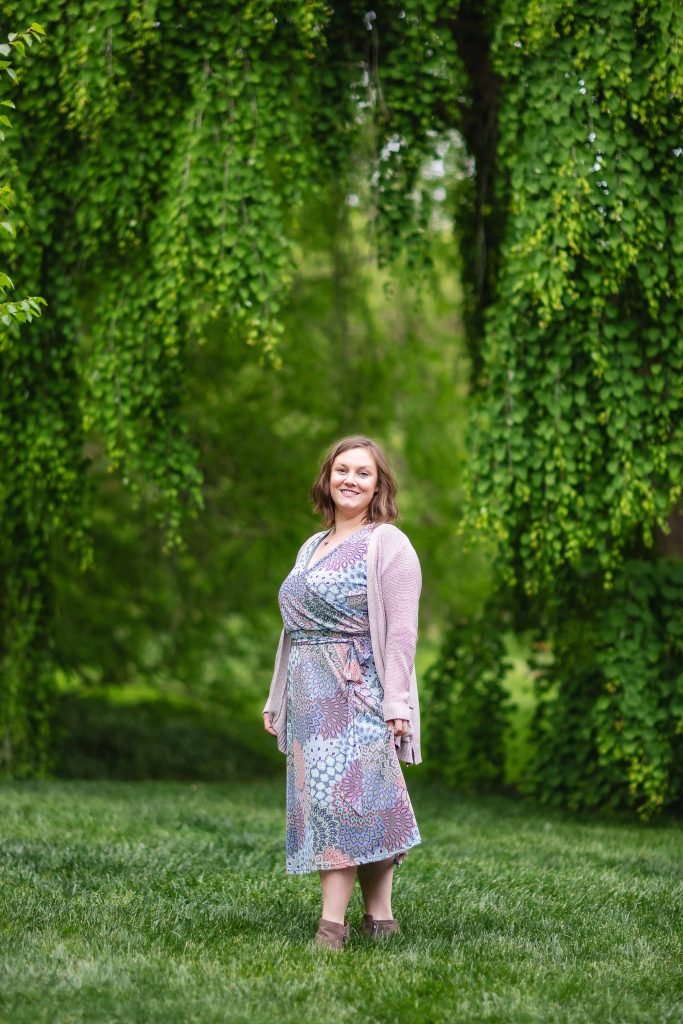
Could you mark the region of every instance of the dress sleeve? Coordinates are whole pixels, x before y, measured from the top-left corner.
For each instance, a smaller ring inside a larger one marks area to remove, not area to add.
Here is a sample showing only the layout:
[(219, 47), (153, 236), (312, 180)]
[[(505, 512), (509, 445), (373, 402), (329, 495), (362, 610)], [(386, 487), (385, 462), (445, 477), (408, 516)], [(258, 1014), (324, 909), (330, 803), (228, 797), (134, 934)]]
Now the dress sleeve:
[(410, 720), (409, 696), (417, 642), (419, 601), (422, 582), (420, 563), (417, 554), (408, 539), (404, 537), (381, 570), (381, 588), (386, 617), (386, 650), (384, 676), (384, 720), (400, 719)]

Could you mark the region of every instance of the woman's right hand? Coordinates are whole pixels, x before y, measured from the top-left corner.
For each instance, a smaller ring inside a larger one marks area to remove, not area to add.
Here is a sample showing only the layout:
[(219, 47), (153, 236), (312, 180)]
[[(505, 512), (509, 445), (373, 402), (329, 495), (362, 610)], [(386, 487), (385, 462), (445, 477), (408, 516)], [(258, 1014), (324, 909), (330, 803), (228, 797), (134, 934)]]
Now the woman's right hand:
[(274, 736), (278, 736), (272, 725), (272, 723), (268, 712), (264, 712), (263, 717), (264, 723), (264, 727), (265, 731)]

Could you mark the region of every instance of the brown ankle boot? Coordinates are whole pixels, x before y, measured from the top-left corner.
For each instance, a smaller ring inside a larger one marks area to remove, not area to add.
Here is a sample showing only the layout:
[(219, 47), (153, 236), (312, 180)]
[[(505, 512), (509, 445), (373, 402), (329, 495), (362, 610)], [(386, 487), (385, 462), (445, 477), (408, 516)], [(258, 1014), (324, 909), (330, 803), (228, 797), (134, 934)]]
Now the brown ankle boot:
[(319, 922), (319, 926), (315, 937), (317, 944), (337, 950), (342, 950), (350, 938), (350, 924), (346, 919), (343, 924), (329, 921), (321, 917)]
[(375, 939), (400, 932), (400, 927), (398, 921), (394, 919), (382, 920), (375, 920), (372, 915), (365, 913), (363, 919), (363, 927), (365, 934)]

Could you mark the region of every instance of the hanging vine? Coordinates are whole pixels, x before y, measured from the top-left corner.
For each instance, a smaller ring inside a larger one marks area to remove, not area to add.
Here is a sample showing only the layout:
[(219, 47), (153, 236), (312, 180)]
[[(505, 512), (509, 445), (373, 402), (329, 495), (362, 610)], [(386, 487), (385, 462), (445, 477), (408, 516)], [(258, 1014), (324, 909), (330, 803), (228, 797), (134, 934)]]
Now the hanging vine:
[[(92, 558), (89, 530), (93, 465), (121, 475), (139, 505), (157, 517), (166, 551), (181, 545), (184, 518), (199, 513), (203, 504), (201, 465), (182, 413), (188, 352), (210, 334), (223, 336), (226, 347), (247, 344), (264, 374), (278, 371), (281, 312), (297, 262), (292, 242), (303, 205), (333, 177), (342, 185), (354, 176), (354, 156), (369, 120), (358, 93), (378, 71), (368, 56), (366, 14), (356, 2), (336, 9), (320, 0), (179, 5), (171, 0), (91, 0), (56, 4), (38, 1), (2, 4), (3, 14), (20, 24), (36, 16), (45, 27), (47, 40), (20, 89), (21, 122), (6, 146), (13, 173), (17, 242), (7, 254), (11, 279), (26, 292), (40, 292), (48, 304), (30, 342), (5, 355), (2, 401), (5, 530), (0, 546), (4, 619), (34, 661), (20, 661), (15, 642), (5, 644), (5, 680), (21, 679), (22, 695), (7, 718), (5, 761), (15, 772), (24, 748), (28, 765), (36, 757), (27, 720), (35, 707), (48, 708), (45, 693), (36, 689), (37, 663), (50, 667), (51, 547), (67, 547), (86, 567)], [(374, 226), (380, 260), (405, 253), (416, 269), (427, 260), (424, 213), (416, 230), (407, 214), (420, 203), (410, 199), (433, 96), (450, 88), (448, 66), (423, 32), (428, 23), (413, 5), (392, 10), (388, 24), (372, 37), (395, 64), (384, 75), (394, 94), (378, 139)], [(405, 102), (410, 85), (400, 88), (401, 65), (412, 68), (428, 90), (423, 101)], [(427, 45), (431, 54), (427, 68), (416, 71)], [(403, 140), (384, 152), (383, 138)]]
[[(342, 199), (353, 182), (381, 263), (403, 262), (416, 277), (428, 266), (431, 199), (419, 173), (444, 132), (458, 133), (468, 148), (459, 179), (448, 186), (461, 240), (465, 305), (472, 369), (470, 510), (462, 526), (496, 542), (498, 572), (516, 625), (538, 624), (555, 653), (553, 684), (540, 692), (539, 765), (555, 746), (566, 751), (566, 775), (536, 771), (536, 792), (566, 802), (568, 777), (578, 806), (609, 800), (652, 813), (674, 799), (682, 784), (673, 753), (681, 731), (680, 681), (669, 672), (676, 653), (675, 601), (663, 601), (664, 633), (644, 614), (652, 666), (642, 685), (618, 653), (635, 628), (628, 609), (634, 593), (678, 594), (678, 571), (652, 545), (681, 500), (683, 473), (683, 347), (678, 321), (683, 285), (682, 95), (683, 11), (671, 0), (575, 3), (571, 0), (388, 4), (373, 12), (355, 0), (335, 5), (316, 0), (179, 5), (169, 0), (85, 0), (54, 5), (22, 2), (1, 7), (15, 25), (38, 18), (47, 35), (17, 93), (18, 117), (2, 152), (13, 191), (16, 237), (0, 232), (8, 278), (22, 294), (41, 294), (48, 306), (2, 353), (3, 675), (5, 690), (16, 694), (4, 760), (34, 759), (30, 718), (48, 703), (35, 680), (49, 677), (51, 620), (50, 560), (56, 544), (88, 564), (92, 464), (120, 473), (140, 505), (156, 514), (168, 549), (181, 544), (184, 519), (203, 508), (201, 465), (182, 413), (188, 352), (210, 334), (229, 346), (248, 345), (261, 372), (278, 372), (282, 309), (297, 264), (293, 241), (302, 207), (326, 181), (337, 180)], [(589, 686), (570, 640), (577, 607), (604, 628)], [(640, 746), (634, 738), (639, 716), (650, 715), (657, 692), (668, 711)], [(594, 732), (570, 735), (569, 705), (592, 718)], [(478, 689), (470, 658), (468, 684), (478, 703), (493, 690), (503, 715), (501, 687)], [(631, 698), (645, 684), (643, 703)]]
[(498, 80), (496, 105), (495, 188), (487, 222), (492, 289), (481, 295), (482, 335), (472, 406), (469, 516), (463, 525), (496, 539), (499, 571), (518, 623), (534, 627), (553, 651), (553, 666), (540, 671), (535, 763), (529, 784), (544, 799), (577, 807), (605, 804), (633, 807), (647, 817), (678, 799), (683, 789), (679, 755), (683, 720), (682, 676), (673, 666), (680, 662), (680, 608), (683, 584), (680, 558), (662, 558), (654, 543), (656, 531), (667, 533), (683, 488), (683, 341), (679, 325), (683, 278), (683, 149), (683, 11), (672, 2), (602, 4), (536, 1), (504, 4), (488, 24), (490, 61)]
[[(5, 576), (5, 586), (0, 609), (0, 673), (4, 685), (0, 690), (0, 717), (5, 726), (0, 741), (0, 760), (12, 761), (15, 738), (9, 724), (19, 722), (20, 731), (29, 742), (47, 734), (47, 721), (40, 699), (46, 689), (48, 669), (45, 659), (33, 642), (40, 632), (44, 621), (42, 602), (36, 586), (41, 569), (34, 548), (28, 550), (22, 576)], [(0, 513), (5, 524), (9, 523), (10, 533), (5, 542), (15, 543), (16, 535), (12, 531), (12, 514), (16, 508), (16, 496), (11, 487), (13, 473), (25, 478), (16, 482), (26, 484), (31, 470), (21, 463), (23, 453), (13, 449), (15, 424), (8, 396), (17, 385), (27, 388), (26, 360), (19, 328), (40, 316), (44, 300), (41, 296), (15, 297), (13, 280), (6, 272), (0, 272), (0, 354), (5, 372), (0, 383), (0, 440), (5, 457), (0, 484)], [(41, 25), (32, 22), (25, 31), (8, 33), (7, 41), (0, 44), (0, 107), (12, 111), (16, 105), (7, 92), (18, 85), (20, 73), (16, 66), (33, 46), (44, 39), (44, 31)], [(4, 113), (0, 115), (0, 206), (3, 218), (0, 224), (5, 258), (9, 261), (16, 246), (17, 233), (16, 222), (11, 218), (15, 199), (12, 183), (17, 173), (17, 164), (7, 157), (7, 135), (14, 129), (10, 117)], [(40, 771), (44, 766), (44, 759), (40, 755), (34, 759), (33, 769)], [(30, 694), (26, 694), (25, 679), (28, 674), (33, 677)], [(20, 497), (32, 501), (29, 484)], [(38, 740), (33, 747), (44, 752), (44, 744)]]
[(495, 296), (486, 312), (479, 397), (473, 409), (472, 524), (498, 538), (506, 577), (530, 594), (552, 586), (556, 571), (593, 562), (609, 585), (625, 549), (639, 537), (651, 548), (655, 526), (663, 528), (683, 489), (682, 344), (677, 312), (682, 301), (683, 206), (681, 149), (683, 12), (676, 3), (621, 3), (607, 10), (598, 3), (503, 4), (492, 41), (493, 64), (503, 83), (497, 152), (497, 204), (506, 226), (498, 255)]

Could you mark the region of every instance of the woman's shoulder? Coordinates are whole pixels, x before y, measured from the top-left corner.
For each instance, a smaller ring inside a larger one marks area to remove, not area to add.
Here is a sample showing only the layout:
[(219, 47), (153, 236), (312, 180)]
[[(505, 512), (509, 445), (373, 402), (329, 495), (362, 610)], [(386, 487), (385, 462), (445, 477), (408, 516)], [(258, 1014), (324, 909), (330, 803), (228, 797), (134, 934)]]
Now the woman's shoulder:
[(322, 529), (310, 535), (306, 539), (301, 545), (297, 554), (297, 559), (304, 553), (312, 542), (321, 538), (327, 531), (326, 529)]
[(328, 532), (326, 528), (325, 529), (321, 529), (309, 535), (304, 542), (304, 546), (315, 538), (319, 538), (320, 537), (327, 532)]
[(377, 525), (374, 532), (382, 537), (383, 542), (396, 544), (411, 543), (406, 533), (393, 523), (389, 522), (382, 522)]
[(378, 547), (382, 554), (382, 558), (385, 559), (395, 552), (402, 551), (416, 553), (413, 545), (408, 536), (398, 527), (392, 523), (380, 523), (373, 531), (377, 538)]

